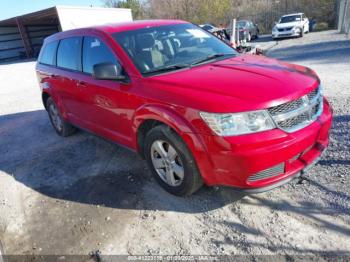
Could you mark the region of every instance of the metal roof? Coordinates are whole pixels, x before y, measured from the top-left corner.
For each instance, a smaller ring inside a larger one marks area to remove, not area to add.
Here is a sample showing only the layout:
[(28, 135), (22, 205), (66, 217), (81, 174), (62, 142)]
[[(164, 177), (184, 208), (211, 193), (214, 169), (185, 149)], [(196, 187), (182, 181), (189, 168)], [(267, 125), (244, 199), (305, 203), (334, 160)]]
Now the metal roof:
[(49, 25), (54, 24), (52, 25), (58, 24), (58, 20), (57, 11), (56, 7), (53, 7), (49, 8), (34, 12), (15, 17), (10, 18), (0, 21), (0, 26), (17, 26), (16, 19), (20, 18), (23, 24), (26, 25), (33, 25), (44, 24), (42, 23)]

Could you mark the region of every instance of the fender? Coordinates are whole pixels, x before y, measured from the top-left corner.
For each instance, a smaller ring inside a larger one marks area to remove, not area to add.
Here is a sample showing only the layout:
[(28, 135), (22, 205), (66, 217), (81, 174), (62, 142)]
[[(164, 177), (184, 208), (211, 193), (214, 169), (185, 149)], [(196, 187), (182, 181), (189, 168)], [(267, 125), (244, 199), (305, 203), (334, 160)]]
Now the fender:
[(179, 135), (183, 135), (185, 133), (196, 133), (191, 126), (189, 122), (184, 119), (181, 115), (174, 110), (172, 110), (168, 107), (158, 104), (150, 104), (143, 106), (136, 110), (132, 121), (133, 125), (133, 131), (137, 136), (137, 131), (141, 124), (146, 120), (156, 120), (162, 122), (167, 125), (174, 129)]
[(136, 111), (133, 118), (132, 126), (134, 134), (134, 148), (138, 151), (139, 149), (137, 135), (138, 130), (142, 123), (147, 120), (156, 120), (165, 124), (169, 126), (179, 134), (185, 143), (188, 147), (196, 161), (196, 162), (200, 169), (202, 177), (206, 184), (211, 174), (205, 172), (205, 170), (211, 170), (213, 164), (211, 160), (208, 156), (207, 148), (201, 138), (197, 133), (190, 123), (177, 112), (162, 105), (156, 104), (150, 104), (142, 107), (137, 110)]

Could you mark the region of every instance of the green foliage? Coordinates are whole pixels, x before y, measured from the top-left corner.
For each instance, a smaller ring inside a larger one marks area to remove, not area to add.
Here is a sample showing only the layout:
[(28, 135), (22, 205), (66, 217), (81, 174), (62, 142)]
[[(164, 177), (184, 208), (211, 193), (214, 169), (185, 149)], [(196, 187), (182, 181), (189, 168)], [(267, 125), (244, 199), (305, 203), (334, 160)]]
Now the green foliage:
[(330, 28), (335, 27), (336, 15), (336, 4), (337, 0), (104, 0), (106, 6), (128, 8), (132, 9), (134, 19), (148, 18), (157, 19), (180, 19), (199, 24), (206, 23), (210, 23), (218, 25), (229, 25), (233, 18), (242, 19), (248, 19), (258, 24), (262, 33), (270, 32), (275, 22), (284, 14), (299, 12), (304, 12), (307, 17), (316, 19), (317, 23), (327, 23)]
[(143, 16), (143, 7), (140, 0), (105, 0), (104, 2), (107, 7), (126, 8), (128, 8), (132, 10), (133, 18), (136, 19), (141, 19)]
[(320, 22), (322, 23), (317, 23), (315, 29), (315, 31), (320, 31), (329, 29), (329, 27), (328, 23), (324, 22)]

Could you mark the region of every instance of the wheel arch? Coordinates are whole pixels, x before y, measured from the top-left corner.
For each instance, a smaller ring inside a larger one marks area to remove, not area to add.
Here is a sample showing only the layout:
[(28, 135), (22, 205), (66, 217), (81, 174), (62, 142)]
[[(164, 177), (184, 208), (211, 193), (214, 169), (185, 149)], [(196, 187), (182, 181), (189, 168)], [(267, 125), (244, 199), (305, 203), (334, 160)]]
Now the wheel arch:
[(143, 107), (136, 111), (133, 121), (133, 126), (135, 137), (135, 147), (137, 151), (143, 157), (143, 146), (144, 140), (149, 130), (159, 125), (165, 125), (172, 129), (176, 133), (181, 137), (186, 133), (194, 133), (194, 131), (190, 124), (187, 120), (174, 110), (172, 110), (167, 107), (160, 105), (148, 105)]
[(44, 107), (47, 111), (47, 102), (48, 98), (52, 97), (51, 96), (48, 92), (44, 91), (42, 93), (42, 102), (44, 106)]

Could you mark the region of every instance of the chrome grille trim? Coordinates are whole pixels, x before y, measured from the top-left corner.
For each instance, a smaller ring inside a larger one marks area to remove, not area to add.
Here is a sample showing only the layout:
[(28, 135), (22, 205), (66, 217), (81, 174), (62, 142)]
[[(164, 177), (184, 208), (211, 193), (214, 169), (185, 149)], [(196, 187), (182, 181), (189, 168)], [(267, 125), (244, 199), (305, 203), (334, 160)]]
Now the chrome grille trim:
[(277, 176), (283, 173), (284, 173), (285, 165), (286, 164), (282, 163), (275, 166), (264, 170), (255, 174), (256, 175), (250, 176), (246, 181), (253, 182)]
[(287, 103), (282, 104), (268, 109), (268, 113), (269, 112), (277, 127), (287, 132), (294, 132), (303, 128), (307, 126), (313, 122), (322, 114), (323, 108), (323, 99), (321, 90), (320, 86), (306, 95), (300, 98)]

